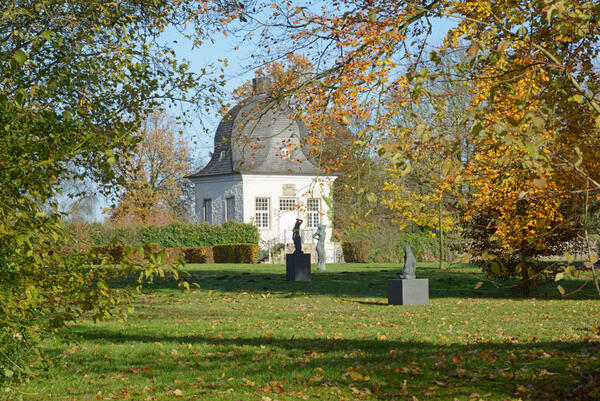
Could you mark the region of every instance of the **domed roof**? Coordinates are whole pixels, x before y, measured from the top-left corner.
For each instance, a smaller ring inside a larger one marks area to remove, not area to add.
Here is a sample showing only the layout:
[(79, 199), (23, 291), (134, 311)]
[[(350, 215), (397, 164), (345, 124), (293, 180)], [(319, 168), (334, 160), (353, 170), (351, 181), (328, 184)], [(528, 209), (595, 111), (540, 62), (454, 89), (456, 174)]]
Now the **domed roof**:
[(214, 137), (214, 151), (208, 164), (201, 170), (189, 176), (189, 178), (226, 174), (247, 173), (287, 175), (286, 174), (317, 175), (322, 172), (308, 159), (306, 150), (302, 148), (302, 140), (306, 135), (306, 126), (300, 121), (291, 119), (291, 109), (285, 105), (277, 103), (267, 94), (271, 81), (266, 78), (258, 78), (253, 81), (255, 95), (241, 102), (231, 109), (219, 124)]

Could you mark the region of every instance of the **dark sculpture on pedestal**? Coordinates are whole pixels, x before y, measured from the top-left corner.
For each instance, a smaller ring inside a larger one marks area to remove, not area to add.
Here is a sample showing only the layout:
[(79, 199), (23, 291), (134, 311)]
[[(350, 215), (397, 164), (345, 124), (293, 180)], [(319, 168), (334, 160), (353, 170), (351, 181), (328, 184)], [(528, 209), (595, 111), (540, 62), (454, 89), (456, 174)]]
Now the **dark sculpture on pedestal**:
[(405, 251), (404, 260), (404, 266), (398, 275), (399, 279), (415, 279), (416, 277), (415, 273), (416, 269), (416, 263), (417, 265), (416, 259), (408, 243), (406, 243), (404, 247), (404, 253)]
[(300, 227), (303, 221), (302, 219), (297, 219), (293, 229), (292, 237), (295, 247), (295, 251), (292, 253), (286, 254), (286, 280), (293, 281), (311, 281), (311, 255), (302, 251), (302, 240), (300, 234)]
[(325, 230), (325, 226), (320, 224), (318, 227), (317, 231), (312, 237), (313, 239), (317, 239), (317, 244), (316, 248), (318, 265), (318, 270), (322, 271), (326, 271), (325, 263), (326, 265), (326, 257), (324, 245), (326, 236)]
[(295, 249), (295, 254), (302, 254), (302, 248), (300, 232), (300, 227), (303, 221), (302, 219), (296, 219), (296, 221), (295, 225), (293, 229), (292, 239), (294, 243)]

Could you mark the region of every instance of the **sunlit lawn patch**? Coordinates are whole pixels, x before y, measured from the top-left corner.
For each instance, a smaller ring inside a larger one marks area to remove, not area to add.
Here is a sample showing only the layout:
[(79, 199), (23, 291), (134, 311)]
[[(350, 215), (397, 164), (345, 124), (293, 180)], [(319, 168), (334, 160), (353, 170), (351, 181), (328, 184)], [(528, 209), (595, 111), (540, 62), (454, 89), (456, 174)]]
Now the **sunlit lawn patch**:
[[(158, 400), (361, 400), (430, 400), (575, 399), (600, 399), (598, 379), (600, 375), (600, 303), (591, 286), (572, 299), (561, 299), (553, 282), (538, 288), (535, 299), (511, 298), (509, 289), (493, 287), (488, 281), (478, 286), (481, 276), (477, 269), (467, 266), (443, 272), (430, 265), (420, 265), (417, 274), (430, 279), (430, 306), (387, 306), (386, 279), (394, 278), (399, 266), (378, 264), (374, 265), (329, 265), (327, 273), (313, 271), (313, 282), (286, 282), (284, 265), (189, 265), (191, 290), (182, 294), (169, 283), (157, 284), (154, 290), (135, 299), (135, 311), (126, 322), (83, 323), (73, 328), (82, 341), (65, 346), (48, 343), (45, 349), (57, 356), (55, 365), (33, 382), (17, 389), (22, 393), (6, 393), (8, 398), (82, 400), (111, 399)], [(562, 285), (568, 290), (576, 288), (581, 282), (565, 281)]]

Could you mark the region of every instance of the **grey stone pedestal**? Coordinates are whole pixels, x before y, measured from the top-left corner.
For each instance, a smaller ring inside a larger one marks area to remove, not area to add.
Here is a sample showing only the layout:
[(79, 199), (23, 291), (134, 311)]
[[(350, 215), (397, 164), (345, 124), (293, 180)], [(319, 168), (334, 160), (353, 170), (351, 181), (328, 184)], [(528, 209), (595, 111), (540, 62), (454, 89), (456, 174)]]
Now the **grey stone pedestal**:
[(286, 254), (286, 280), (291, 281), (311, 281), (311, 261), (310, 254), (306, 253), (294, 253), (290, 254)]
[(393, 305), (427, 305), (429, 302), (429, 286), (428, 279), (392, 279), (388, 281), (388, 304)]

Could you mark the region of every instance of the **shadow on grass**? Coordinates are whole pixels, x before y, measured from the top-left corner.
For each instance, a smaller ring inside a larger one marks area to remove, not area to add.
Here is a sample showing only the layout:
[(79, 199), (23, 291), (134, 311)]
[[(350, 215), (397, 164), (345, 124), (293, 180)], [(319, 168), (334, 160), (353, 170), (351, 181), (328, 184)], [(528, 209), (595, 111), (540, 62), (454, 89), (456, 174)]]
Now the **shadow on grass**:
[[(474, 392), (486, 399), (515, 398), (526, 400), (595, 400), (600, 390), (600, 360), (594, 356), (600, 354), (600, 342), (513, 342), (438, 345), (426, 342), (416, 342), (306, 338), (281, 339), (256, 337), (212, 338), (200, 335), (181, 335), (167, 334), (158, 336), (123, 333), (95, 327), (80, 333), (83, 338), (97, 343), (107, 342), (115, 344), (146, 344), (155, 347), (151, 353), (146, 346), (139, 354), (130, 353), (108, 361), (97, 358), (85, 362), (86, 369), (105, 376), (122, 373), (133, 367), (150, 368), (154, 377), (184, 377), (191, 368), (194, 376), (203, 376), (203, 385), (216, 389), (234, 386), (226, 381), (229, 375), (239, 380), (243, 377), (260, 385), (285, 378), (284, 388), (331, 387), (347, 388), (351, 386), (361, 392), (367, 389), (379, 399), (390, 399), (411, 395), (447, 399), (471, 397)], [(177, 358), (169, 357), (169, 351), (175, 346), (190, 346), (186, 349), (201, 349), (205, 352), (181, 354)], [(157, 357), (161, 349), (166, 350), (166, 358)], [(353, 377), (348, 375), (349, 371), (361, 373)]]
[[(391, 268), (371, 267), (366, 266), (359, 268), (352, 266), (346, 271), (342, 265), (333, 271), (317, 272), (313, 271), (311, 282), (291, 282), (285, 280), (285, 266), (262, 266), (257, 270), (248, 271), (232, 264), (225, 267), (218, 265), (195, 265), (187, 270), (188, 275), (185, 279), (192, 285), (196, 285), (203, 289), (230, 292), (243, 291), (263, 293), (267, 291), (277, 293), (324, 295), (342, 297), (387, 298), (387, 280), (396, 278), (397, 271)], [(431, 298), (521, 298), (519, 290), (509, 288), (514, 283), (504, 282), (498, 288), (487, 281), (483, 274), (454, 270), (441, 271), (437, 268), (419, 267), (417, 272), (419, 278), (429, 278), (429, 293)], [(533, 289), (532, 298), (553, 299), (564, 299), (557, 290), (557, 283), (547, 280)], [(568, 299), (599, 299), (591, 283), (582, 290), (572, 295)], [(175, 289), (177, 284), (172, 280), (158, 280), (149, 288), (160, 289)], [(564, 280), (560, 283), (567, 293), (581, 286), (585, 282), (580, 280)], [(115, 288), (124, 287), (133, 283), (125, 280), (111, 283)], [(477, 284), (483, 280), (483, 285)]]

